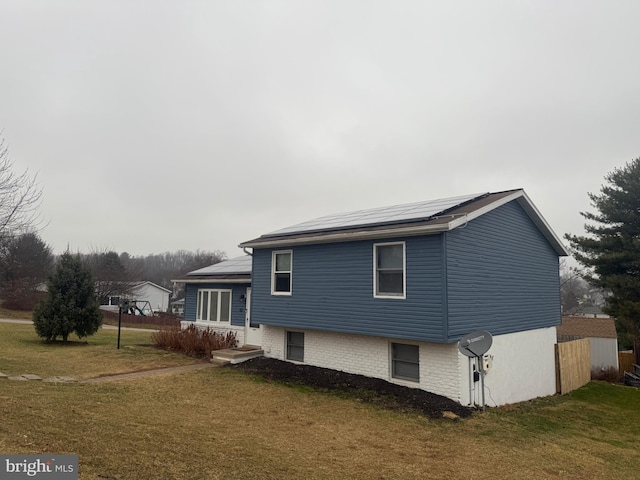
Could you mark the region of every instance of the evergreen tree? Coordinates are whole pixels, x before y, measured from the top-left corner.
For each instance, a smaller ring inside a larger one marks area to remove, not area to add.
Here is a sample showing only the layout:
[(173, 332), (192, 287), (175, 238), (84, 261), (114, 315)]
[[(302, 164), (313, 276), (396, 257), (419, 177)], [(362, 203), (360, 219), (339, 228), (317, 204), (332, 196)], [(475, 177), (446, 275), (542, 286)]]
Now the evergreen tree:
[(67, 251), (61, 257), (55, 272), (48, 282), (48, 295), (34, 310), (33, 317), (36, 333), (47, 341), (52, 341), (60, 336), (65, 343), (71, 333), (75, 333), (79, 338), (95, 334), (102, 324), (102, 315), (98, 307), (95, 296), (94, 282), (90, 271), (78, 255), (74, 256)]
[(32, 310), (42, 296), (41, 287), (52, 272), (54, 259), (51, 249), (36, 233), (26, 233), (24, 234), (10, 237), (0, 244), (0, 287), (2, 292), (3, 306), (13, 309), (24, 310)]
[(589, 222), (584, 226), (588, 236), (564, 235), (574, 250), (574, 256), (589, 271), (584, 277), (589, 283), (610, 292), (605, 311), (616, 318), (618, 329), (623, 341), (626, 334), (630, 340), (640, 338), (640, 157), (611, 172), (605, 176), (606, 184), (601, 187), (600, 194), (588, 193), (592, 206), (596, 209), (597, 213), (581, 212), (582, 216)]

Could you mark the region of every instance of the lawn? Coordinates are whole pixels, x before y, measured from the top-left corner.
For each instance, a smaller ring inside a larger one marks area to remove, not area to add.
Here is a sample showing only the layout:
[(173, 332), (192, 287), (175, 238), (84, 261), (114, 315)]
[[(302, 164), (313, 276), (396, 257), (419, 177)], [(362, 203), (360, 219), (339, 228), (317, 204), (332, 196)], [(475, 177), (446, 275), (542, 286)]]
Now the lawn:
[[(579, 479), (637, 478), (640, 467), (637, 450), (640, 440), (640, 390), (596, 382), (566, 396), (557, 396), (489, 411), (461, 421), (434, 420), (418, 415), (388, 411), (341, 396), (314, 392), (306, 388), (283, 386), (230, 369), (215, 368), (172, 375), (108, 384), (53, 384), (5, 381), (0, 382), (0, 453), (78, 453), (81, 479), (280, 479), (284, 478), (439, 479), (515, 479), (548, 478)], [(62, 375), (71, 369), (81, 373), (97, 351), (102, 353), (103, 371), (122, 368), (121, 358), (126, 357), (130, 370), (148, 368), (156, 358), (160, 366), (176, 359), (155, 351), (130, 354), (114, 350), (112, 332), (101, 332), (105, 341), (72, 347), (47, 346), (20, 341), (29, 326), (11, 325), (0, 331), (0, 371), (4, 370), (5, 347), (12, 346), (11, 358), (18, 371), (34, 365), (28, 358), (33, 348), (47, 356), (46, 363), (59, 362), (62, 370), (53, 372)], [(149, 343), (144, 336), (125, 338), (125, 344)], [(101, 350), (112, 346), (109, 354)], [(49, 365), (52, 373), (58, 365)]]
[(58, 342), (46, 345), (35, 333), (34, 326), (0, 323), (0, 372), (10, 375), (18, 375), (28, 373), (39, 375), (44, 378), (55, 375), (70, 376), (80, 379), (91, 378), (109, 374), (125, 373), (153, 368), (157, 368), (195, 363), (196, 360), (150, 347), (151, 332), (127, 330), (121, 331), (121, 349), (117, 350), (117, 330), (100, 330), (94, 336), (79, 339), (74, 335), (70, 335), (68, 346)]

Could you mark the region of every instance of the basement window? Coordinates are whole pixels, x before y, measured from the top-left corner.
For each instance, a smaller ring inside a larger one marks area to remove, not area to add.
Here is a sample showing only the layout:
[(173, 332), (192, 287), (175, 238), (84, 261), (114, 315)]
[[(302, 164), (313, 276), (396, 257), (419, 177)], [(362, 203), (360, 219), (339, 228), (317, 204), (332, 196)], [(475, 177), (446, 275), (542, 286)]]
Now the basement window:
[(287, 343), (286, 348), (286, 358), (290, 360), (302, 362), (304, 361), (304, 332), (299, 332), (287, 331), (286, 334)]
[(391, 349), (392, 377), (398, 379), (419, 382), (419, 346), (417, 345), (395, 343), (391, 343)]

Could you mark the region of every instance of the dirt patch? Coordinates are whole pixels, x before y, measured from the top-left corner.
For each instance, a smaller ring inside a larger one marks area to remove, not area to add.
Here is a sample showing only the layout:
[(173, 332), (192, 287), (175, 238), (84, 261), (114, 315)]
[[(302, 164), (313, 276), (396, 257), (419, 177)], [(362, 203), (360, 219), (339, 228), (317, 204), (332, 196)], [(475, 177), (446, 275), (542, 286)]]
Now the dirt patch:
[(278, 360), (259, 357), (234, 365), (227, 366), (272, 380), (288, 384), (308, 386), (321, 391), (343, 393), (367, 403), (371, 403), (387, 409), (399, 411), (412, 411), (421, 413), (433, 418), (464, 418), (469, 416), (473, 413), (473, 409), (463, 406), (453, 400), (423, 390), (396, 385), (383, 380), (307, 365), (296, 364)]

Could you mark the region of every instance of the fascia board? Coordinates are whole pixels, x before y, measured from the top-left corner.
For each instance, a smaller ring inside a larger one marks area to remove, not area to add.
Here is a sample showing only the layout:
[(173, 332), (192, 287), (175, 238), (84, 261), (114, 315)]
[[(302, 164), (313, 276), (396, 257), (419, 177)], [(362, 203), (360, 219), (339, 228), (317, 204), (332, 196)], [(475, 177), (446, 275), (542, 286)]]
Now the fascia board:
[(258, 239), (240, 244), (240, 248), (260, 248), (279, 247), (310, 244), (333, 243), (377, 239), (434, 234), (449, 230), (449, 223), (442, 223), (444, 224), (416, 226), (401, 228), (393, 228), (377, 230), (371, 230), (355, 232), (344, 232), (321, 235), (313, 235), (295, 238), (272, 238)]
[(222, 283), (243, 284), (243, 283), (247, 284), (251, 284), (251, 279), (222, 279), (213, 277), (209, 279), (200, 278), (198, 279), (180, 279), (172, 280), (172, 282), (177, 283), (192, 284), (215, 283)]
[(495, 201), (483, 207), (454, 220), (449, 223), (451, 229), (457, 228), (475, 219), (488, 213), (493, 210), (510, 202), (518, 198), (522, 195), (523, 191), (519, 190), (509, 195)]
[(562, 242), (552, 229), (527, 195), (523, 190), (517, 190), (511, 194), (495, 201), (471, 213), (450, 222), (451, 229), (457, 228), (463, 226), (468, 222), (488, 213), (493, 210), (510, 202), (515, 200), (523, 209), (560, 256), (568, 256), (570, 254), (564, 246)]
[(521, 197), (517, 199), (518, 202), (532, 219), (536, 224), (543, 234), (552, 244), (560, 256), (569, 256), (570, 253), (563, 244), (561, 240), (555, 233), (523, 190)]

